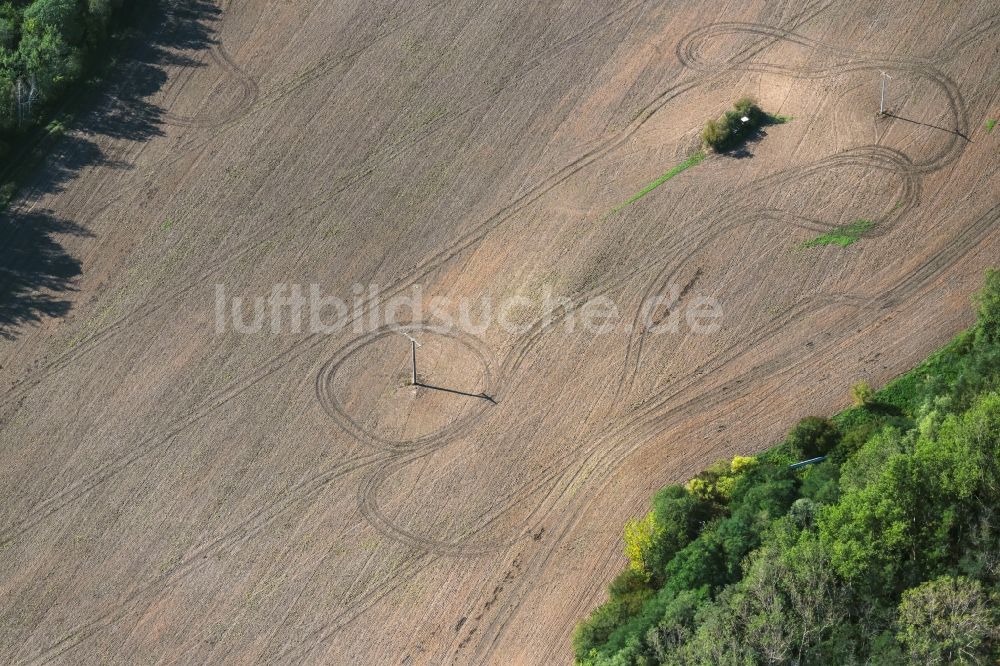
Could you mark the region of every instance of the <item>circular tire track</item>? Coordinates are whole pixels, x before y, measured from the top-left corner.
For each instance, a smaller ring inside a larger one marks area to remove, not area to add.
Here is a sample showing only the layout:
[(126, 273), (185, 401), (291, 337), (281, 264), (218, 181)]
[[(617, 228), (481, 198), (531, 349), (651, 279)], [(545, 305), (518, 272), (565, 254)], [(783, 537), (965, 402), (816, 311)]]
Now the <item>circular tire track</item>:
[[(495, 228), (521, 211), (586, 167), (600, 159), (626, 142), (658, 111), (670, 101), (702, 83), (702, 77), (697, 77), (692, 81), (672, 86), (659, 94), (640, 112), (629, 126), (579, 157), (515, 202), (473, 231), (465, 241), (428, 260), (427, 264), (429, 272), (480, 241)], [(459, 555), (460, 544), (439, 542), (420, 537), (395, 526), (377, 511), (378, 503), (374, 496), (381, 483), (380, 469), (359, 492), (359, 509), (372, 517), (374, 527), (390, 536), (395, 533), (401, 541), (428, 549), (443, 555)], [(555, 317), (544, 323), (536, 323), (527, 335), (527, 341), (518, 347), (512, 358), (505, 358), (503, 364), (505, 376), (510, 377), (515, 373), (532, 348), (560, 321), (562, 317)], [(766, 37), (760, 43), (744, 49), (743, 54), (747, 60), (771, 44)], [(810, 18), (825, 9), (828, 3), (818, 3), (803, 12), (803, 17)], [(606, 283), (590, 291), (597, 293), (607, 290), (610, 286)], [(474, 554), (481, 554), (482, 550), (475, 547)]]
[[(947, 257), (943, 255), (946, 254), (954, 254), (952, 253), (943, 253), (941, 261), (945, 263), (939, 264), (942, 266), (946, 266), (947, 264)], [(996, 223), (995, 214), (993, 220), (989, 220), (989, 226), (985, 230), (985, 231), (989, 231), (991, 229), (992, 225)], [(981, 236), (976, 236), (974, 234), (970, 234), (970, 238), (974, 236), (977, 238)], [(928, 268), (928, 272), (933, 272), (933, 269)], [(982, 230), (984, 229), (980, 228), (980, 232), (984, 231)], [(943, 268), (941, 268), (937, 270), (943, 270)], [(958, 257), (954, 257), (952, 258), (956, 258)], [(994, 212), (996, 211), (991, 211)]]
[[(437, 337), (451, 340), (470, 353), (480, 363), (484, 385), (483, 393), (493, 396), (497, 391), (498, 368), (491, 352), (479, 339), (463, 331), (431, 325), (412, 324), (402, 326), (388, 325), (360, 337), (349, 343), (332, 359), (323, 365), (316, 378), (315, 387), (317, 398), (324, 410), (348, 435), (373, 447), (396, 453), (404, 453), (426, 448), (438, 448), (476, 425), (485, 415), (492, 403), (483, 399), (472, 409), (449, 424), (435, 431), (414, 438), (399, 440), (382, 437), (355, 419), (338, 399), (333, 387), (336, 375), (346, 361), (365, 347), (385, 338), (407, 332), (420, 333), (430, 332)], [(416, 387), (416, 390), (432, 390)]]
[(235, 87), (237, 96), (222, 109), (212, 108), (206, 113), (203, 108), (190, 117), (166, 112), (161, 115), (163, 123), (170, 126), (203, 129), (216, 128), (237, 121), (249, 112), (259, 97), (260, 92), (257, 82), (235, 63), (222, 45), (213, 45), (209, 51), (209, 59), (224, 71), (223, 80), (207, 95), (206, 100), (221, 87)]
[[(933, 254), (915, 271), (900, 281), (885, 294), (877, 299), (832, 295), (823, 300), (830, 304), (848, 303), (860, 307), (871, 307), (877, 310), (888, 308), (913, 294), (978, 244), (995, 226), (1000, 216), (1000, 208), (994, 207), (968, 227), (964, 228), (953, 242)], [(951, 161), (940, 159), (914, 167), (908, 158), (897, 150), (896, 155), (888, 158), (888, 164), (896, 167), (887, 170), (898, 172), (903, 178), (903, 189), (902, 200), (906, 209), (915, 206), (919, 199), (920, 183), (916, 176), (938, 168)], [(572, 521), (565, 521), (562, 532), (547, 552), (552, 553), (570, 530)], [(507, 613), (508, 620), (500, 620), (495, 632), (497, 638), (516, 610)], [(637, 445), (617, 457), (619, 461), (636, 449)], [(798, 319), (808, 313), (800, 309), (791, 319)], [(891, 214), (893, 223), (902, 217), (902, 212)], [(655, 420), (660, 422), (669, 417), (670, 413), (665, 413)], [(785, 317), (785, 322), (776, 327), (771, 327), (772, 331), (784, 327), (789, 320)], [(884, 224), (877, 234), (867, 235), (880, 235), (888, 231)], [(961, 99), (957, 95), (948, 97), (953, 102)], [(693, 406), (685, 403), (680, 409), (686, 410)], [(574, 510), (574, 515), (580, 515), (582, 507)], [(809, 170), (815, 170), (822, 165), (815, 165)], [(619, 439), (631, 437), (626, 434), (618, 437)], [(733, 394), (726, 394), (725, 399), (729, 400)], [(520, 602), (515, 602), (514, 609), (520, 606)], [(951, 159), (957, 159), (959, 155), (954, 155)], [(738, 388), (734, 385), (726, 388)], [(815, 307), (814, 301), (810, 306)]]

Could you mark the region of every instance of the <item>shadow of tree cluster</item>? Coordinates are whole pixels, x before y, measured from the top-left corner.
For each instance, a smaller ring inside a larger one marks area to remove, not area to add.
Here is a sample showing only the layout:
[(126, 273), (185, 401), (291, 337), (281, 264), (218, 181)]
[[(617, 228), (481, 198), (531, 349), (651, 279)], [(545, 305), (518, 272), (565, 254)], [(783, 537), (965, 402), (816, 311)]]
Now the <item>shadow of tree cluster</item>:
[(139, 29), (123, 55), (123, 61), (115, 73), (115, 81), (99, 103), (81, 124), (81, 129), (94, 134), (139, 141), (162, 135), (164, 108), (147, 101), (163, 87), (167, 80), (166, 67), (198, 67), (203, 65), (194, 55), (215, 45), (214, 28), (222, 13), (218, 6), (206, 0), (192, 0), (184, 2), (157, 2), (155, 11), (132, 19)]
[[(37, 195), (61, 191), (84, 167), (97, 166), (126, 169), (131, 166), (108, 158), (97, 142), (102, 137), (143, 142), (163, 134), (165, 109), (149, 101), (167, 82), (166, 67), (201, 67), (197, 54), (215, 44), (215, 27), (222, 13), (218, 6), (206, 0), (136, 2), (121, 20), (132, 28), (118, 50), (119, 63), (109, 69), (100, 85), (79, 84), (63, 107), (74, 109), (73, 131), (54, 140), (41, 129), (22, 139), (20, 150), (7, 162), (3, 179)], [(73, 290), (82, 270), (79, 260), (69, 255), (60, 242), (60, 236), (87, 236), (91, 234), (76, 221), (60, 218), (47, 211), (21, 210), (15, 205), (0, 214), (0, 338), (14, 339), (20, 327), (50, 317), (64, 316), (71, 307), (65, 295)], [(47, 155), (35, 165), (27, 167), (41, 151)]]
[(32, 212), (14, 215), (0, 215), (0, 236), (3, 240), (0, 246), (0, 338), (13, 339), (16, 328), (26, 323), (39, 321), (44, 317), (64, 316), (69, 308), (69, 302), (60, 298), (59, 294), (72, 290), (74, 280), (80, 273), (80, 262), (67, 253), (57, 239), (60, 234), (83, 236), (89, 233), (71, 222), (59, 219), (47, 213)]
[(752, 158), (754, 155), (751, 149), (753, 146), (763, 140), (767, 135), (764, 124), (750, 130), (746, 131), (739, 144), (727, 150), (721, 151), (721, 154), (730, 157), (737, 159), (743, 159)]

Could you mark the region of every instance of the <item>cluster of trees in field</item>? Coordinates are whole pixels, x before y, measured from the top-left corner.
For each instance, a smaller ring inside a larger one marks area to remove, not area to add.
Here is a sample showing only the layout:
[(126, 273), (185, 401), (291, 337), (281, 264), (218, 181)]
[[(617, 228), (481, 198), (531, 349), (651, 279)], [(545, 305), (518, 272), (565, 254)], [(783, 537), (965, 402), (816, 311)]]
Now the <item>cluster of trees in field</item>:
[(720, 118), (707, 121), (701, 133), (702, 142), (705, 147), (717, 151), (726, 150), (745, 140), (762, 125), (770, 121), (778, 120), (769, 116), (757, 104), (753, 98), (743, 97), (735, 102), (733, 109), (726, 111)]
[[(686, 484), (665, 487), (653, 499), (651, 512), (625, 527), (625, 550), (630, 566), (611, 583), (608, 600), (575, 629), (573, 644), (578, 664), (993, 664), (1000, 656), (1000, 271), (987, 271), (985, 287), (977, 296), (978, 323), (916, 369), (877, 392), (862, 384), (854, 388), (855, 406), (831, 419), (811, 417), (800, 422), (781, 445), (757, 457), (740, 457), (712, 466)], [(793, 470), (791, 462), (826, 455), (825, 461)]]
[(121, 0), (10, 0), (0, 3), (0, 133), (9, 137), (15, 132), (32, 124), (45, 106), (57, 101), (67, 88), (82, 76), (90, 59), (100, 52), (106, 41), (113, 19), (121, 4)]

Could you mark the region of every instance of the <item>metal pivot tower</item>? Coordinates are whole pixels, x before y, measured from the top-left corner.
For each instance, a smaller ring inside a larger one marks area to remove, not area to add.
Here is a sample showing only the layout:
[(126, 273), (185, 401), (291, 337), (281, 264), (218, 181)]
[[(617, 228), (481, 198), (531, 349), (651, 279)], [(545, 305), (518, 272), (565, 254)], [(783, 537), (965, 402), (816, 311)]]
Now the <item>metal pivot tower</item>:
[(411, 339), (411, 382), (412, 386), (417, 384), (416, 356), (416, 340)]
[(881, 89), (880, 108), (879, 112), (881, 116), (885, 114), (885, 101), (887, 86), (887, 80), (893, 79), (885, 71), (881, 71)]
[(416, 353), (417, 346), (420, 346), (414, 338), (405, 332), (400, 332), (411, 341), (411, 386), (418, 386), (417, 374)]

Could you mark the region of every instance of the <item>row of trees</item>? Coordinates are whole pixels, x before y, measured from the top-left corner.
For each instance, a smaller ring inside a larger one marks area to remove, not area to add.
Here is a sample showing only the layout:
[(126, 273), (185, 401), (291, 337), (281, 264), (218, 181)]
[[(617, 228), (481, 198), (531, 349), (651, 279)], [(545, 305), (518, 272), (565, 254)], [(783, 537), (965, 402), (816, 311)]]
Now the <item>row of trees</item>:
[[(1000, 272), (990, 270), (980, 296), (977, 325), (917, 369), (874, 394), (857, 395), (856, 406), (832, 419), (811, 417), (801, 421), (782, 444), (760, 456), (716, 464), (684, 485), (667, 486), (654, 497), (650, 513), (625, 526), (625, 550), (630, 565), (609, 587), (609, 599), (576, 628), (573, 647), (579, 664), (892, 664), (997, 663), (1000, 646)], [(827, 460), (800, 470), (789, 469), (790, 462), (824, 454)]]
[(0, 131), (8, 134), (29, 125), (38, 117), (41, 106), (54, 102), (82, 73), (89, 57), (99, 52), (105, 42), (114, 13), (120, 6), (121, 0), (17, 0), (0, 4)]

